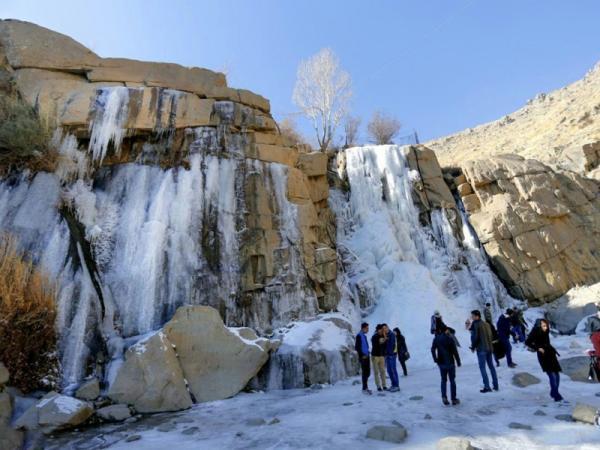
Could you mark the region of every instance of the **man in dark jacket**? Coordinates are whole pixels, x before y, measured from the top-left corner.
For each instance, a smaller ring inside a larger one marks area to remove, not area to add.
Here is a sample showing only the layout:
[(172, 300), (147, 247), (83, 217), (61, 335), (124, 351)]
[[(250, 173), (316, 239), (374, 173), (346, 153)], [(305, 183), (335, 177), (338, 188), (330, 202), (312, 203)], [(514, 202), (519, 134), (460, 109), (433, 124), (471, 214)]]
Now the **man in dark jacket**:
[(388, 374), (392, 387), (388, 390), (391, 392), (395, 392), (399, 391), (399, 381), (396, 362), (397, 354), (397, 346), (394, 333), (390, 330), (387, 324), (383, 324), (383, 332), (385, 340), (385, 361)]
[(375, 380), (378, 391), (387, 390), (386, 382), (385, 353), (384, 345), (385, 341), (383, 334), (383, 326), (378, 323), (376, 330), (371, 339), (372, 347), (371, 356)]
[(507, 360), (507, 365), (511, 368), (517, 367), (516, 366), (512, 359), (512, 347), (510, 342), (511, 330), (511, 326), (510, 317), (513, 312), (512, 309), (508, 308), (505, 314), (500, 315), (497, 322), (497, 329), (498, 337), (500, 341), (504, 348)]
[(453, 405), (457, 405), (461, 402), (457, 399), (455, 378), (456, 370), (455, 362), (459, 368), (461, 365), (460, 357), (454, 340), (451, 336), (448, 329), (445, 326), (442, 333), (437, 335), (433, 340), (431, 351), (434, 361), (439, 367), (441, 378), (441, 390), (443, 405), (450, 405), (447, 396), (447, 381), (450, 380), (451, 399)]
[(483, 393), (491, 392), (488, 376), (486, 370), (486, 363), (492, 376), (493, 388), (496, 392), (499, 390), (497, 375), (494, 367), (493, 358), (493, 339), (491, 327), (488, 323), (481, 320), (481, 314), (479, 310), (473, 310), (471, 313), (472, 324), (471, 325), (471, 350), (477, 353), (478, 362), (484, 385), (484, 388), (479, 391)]
[(370, 376), (370, 363), (369, 354), (370, 356), (367, 334), (369, 330), (369, 326), (368, 323), (362, 323), (361, 330), (357, 335), (355, 341), (355, 350), (357, 351), (361, 367), (362, 377), (362, 385), (363, 393), (371, 395), (373, 393), (368, 388), (368, 379)]

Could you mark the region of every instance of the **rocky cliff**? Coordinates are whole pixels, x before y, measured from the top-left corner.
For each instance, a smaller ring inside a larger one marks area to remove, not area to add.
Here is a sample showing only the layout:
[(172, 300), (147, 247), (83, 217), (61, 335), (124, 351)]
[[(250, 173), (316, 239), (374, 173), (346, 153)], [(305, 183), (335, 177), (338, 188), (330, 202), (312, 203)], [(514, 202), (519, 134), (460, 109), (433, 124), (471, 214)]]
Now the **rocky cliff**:
[(336, 285), (336, 256), (332, 234), (333, 219), (328, 207), (327, 156), (293, 145), (280, 135), (266, 99), (249, 91), (228, 87), (224, 75), (204, 69), (169, 64), (100, 57), (68, 37), (26, 22), (8, 20), (0, 21), (0, 56), (3, 78), (56, 130), (53, 143), (59, 157), (54, 173), (12, 173), (0, 181), (0, 228), (19, 236), (23, 248), (59, 282), (59, 327), (62, 336), (65, 383), (77, 383), (96, 362), (110, 357), (112, 341), (153, 331), (170, 319), (179, 306), (187, 304), (210, 305), (217, 309), (228, 326), (250, 326), (264, 334), (291, 321), (314, 317), (318, 312), (334, 310), (340, 298)]
[(435, 151), (443, 167), (460, 166), (462, 162), (472, 159), (482, 159), (500, 154), (516, 154), (529, 159), (535, 159), (551, 166), (569, 169), (594, 178), (600, 177), (600, 173), (597, 169), (600, 163), (600, 63), (587, 73), (584, 78), (565, 87), (549, 93), (539, 94), (522, 108), (495, 121), (477, 126), (449, 136), (431, 141), (425, 144)]

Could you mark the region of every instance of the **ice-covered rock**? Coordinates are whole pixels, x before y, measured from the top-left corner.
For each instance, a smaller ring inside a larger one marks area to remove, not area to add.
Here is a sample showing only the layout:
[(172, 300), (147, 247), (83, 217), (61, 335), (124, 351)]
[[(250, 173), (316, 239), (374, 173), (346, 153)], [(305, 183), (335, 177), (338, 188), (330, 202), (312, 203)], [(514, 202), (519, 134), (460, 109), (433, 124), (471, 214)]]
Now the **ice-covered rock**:
[(512, 429), (525, 430), (531, 430), (533, 429), (531, 425), (521, 423), (517, 422), (513, 422), (509, 423), (508, 427)]
[(40, 426), (49, 431), (60, 429), (72, 428), (86, 421), (93, 413), (93, 408), (89, 403), (64, 395), (57, 395), (42, 400), (35, 405), (38, 410), (38, 422)]
[(159, 331), (142, 340), (128, 349), (125, 354), (125, 360), (118, 369), (115, 379), (109, 387), (108, 395), (114, 402), (132, 405), (137, 411), (148, 413), (154, 412), (175, 411), (188, 408), (192, 403), (177, 356), (172, 344), (163, 332)]
[(271, 357), (268, 379), (268, 387), (272, 389), (284, 389), (297, 388), (319, 384), (333, 383), (358, 373), (358, 363), (356, 353), (354, 349), (350, 322), (338, 315), (326, 315), (315, 320), (307, 322), (295, 322), (289, 327), (278, 330), (278, 336), (282, 343), (278, 350)]

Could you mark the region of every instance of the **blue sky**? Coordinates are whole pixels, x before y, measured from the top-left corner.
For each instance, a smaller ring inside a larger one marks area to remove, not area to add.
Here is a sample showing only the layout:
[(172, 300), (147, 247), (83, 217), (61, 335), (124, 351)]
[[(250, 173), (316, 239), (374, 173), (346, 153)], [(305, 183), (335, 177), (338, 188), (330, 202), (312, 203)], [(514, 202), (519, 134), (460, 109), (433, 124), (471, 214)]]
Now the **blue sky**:
[[(276, 119), (297, 112), (291, 100), (298, 63), (324, 47), (332, 47), (353, 79), (353, 112), (362, 117), (364, 125), (373, 111), (380, 109), (396, 116), (402, 121), (405, 134), (417, 129), (422, 140), (441, 136), (497, 118), (518, 108), (538, 93), (555, 89), (578, 79), (600, 59), (600, 0), (462, 0), (380, 1), (270, 0), (161, 1), (155, 0), (51, 1), (1, 0), (0, 17), (28, 20), (72, 36), (100, 55), (172, 62), (220, 70), (226, 67), (230, 86), (250, 89), (269, 98)], [(306, 123), (299, 119), (298, 124), (309, 133)]]

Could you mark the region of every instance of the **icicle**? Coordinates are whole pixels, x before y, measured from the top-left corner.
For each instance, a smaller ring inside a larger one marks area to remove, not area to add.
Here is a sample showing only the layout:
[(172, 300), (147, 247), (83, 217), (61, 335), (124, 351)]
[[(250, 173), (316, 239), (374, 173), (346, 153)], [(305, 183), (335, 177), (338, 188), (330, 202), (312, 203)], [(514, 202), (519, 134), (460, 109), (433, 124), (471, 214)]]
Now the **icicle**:
[(111, 141), (117, 155), (120, 151), (120, 146), (125, 133), (124, 125), (127, 119), (129, 94), (129, 88), (118, 86), (116, 87), (103, 88), (98, 95), (96, 102), (96, 114), (93, 121), (90, 124), (91, 138), (90, 136), (89, 150), (94, 161), (102, 162), (107, 154), (108, 148)]

